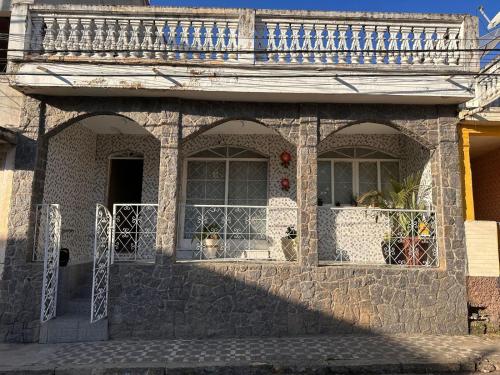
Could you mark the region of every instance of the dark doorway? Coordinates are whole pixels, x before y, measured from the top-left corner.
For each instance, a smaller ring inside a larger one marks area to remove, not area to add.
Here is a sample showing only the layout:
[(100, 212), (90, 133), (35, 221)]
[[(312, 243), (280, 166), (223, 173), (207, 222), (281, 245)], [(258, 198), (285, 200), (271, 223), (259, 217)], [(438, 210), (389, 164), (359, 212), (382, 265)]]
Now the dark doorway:
[(109, 189), (108, 196), (108, 208), (112, 211), (114, 203), (141, 203), (142, 193), (143, 165), (143, 159), (135, 158), (136, 159), (124, 158), (112, 158), (110, 162)]
[(143, 158), (114, 158), (110, 160), (110, 166), (108, 200), (108, 207), (113, 214), (114, 218), (114, 256), (118, 256), (121, 260), (134, 260), (137, 252), (140, 241), (140, 235), (141, 205), (136, 205), (141, 203), (142, 194)]

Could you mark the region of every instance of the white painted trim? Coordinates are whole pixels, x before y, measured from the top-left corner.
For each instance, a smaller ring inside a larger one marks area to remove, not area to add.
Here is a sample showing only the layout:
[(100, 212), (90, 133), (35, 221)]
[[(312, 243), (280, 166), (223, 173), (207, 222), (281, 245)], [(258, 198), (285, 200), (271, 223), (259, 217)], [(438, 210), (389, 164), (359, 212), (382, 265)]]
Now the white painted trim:
[[(390, 162), (397, 163), (398, 165), (399, 174), (401, 175), (400, 166), (401, 168), (401, 160), (397, 159), (373, 159), (351, 158), (345, 158), (318, 158), (318, 161), (330, 161), (331, 175), (331, 191), (332, 205), (335, 205), (335, 188), (334, 190), (335, 182), (334, 174), (335, 172), (335, 162), (350, 162), (352, 166), (352, 194), (355, 196), (359, 195), (359, 162), (377, 162), (377, 185), (378, 191), (382, 191), (381, 170), (380, 162)], [(323, 206), (329, 206), (328, 204)]]

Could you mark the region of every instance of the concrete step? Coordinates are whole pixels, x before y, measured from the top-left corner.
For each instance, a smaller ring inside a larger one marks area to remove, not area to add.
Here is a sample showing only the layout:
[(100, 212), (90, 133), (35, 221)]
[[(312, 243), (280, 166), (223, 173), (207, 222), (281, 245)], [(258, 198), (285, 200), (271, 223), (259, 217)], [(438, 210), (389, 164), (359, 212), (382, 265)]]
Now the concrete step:
[(73, 314), (79, 314), (83, 316), (90, 316), (91, 306), (91, 297), (86, 297), (84, 298), (75, 298), (67, 300), (58, 301), (58, 307), (57, 311), (58, 315)]
[(108, 340), (108, 323), (107, 319), (103, 319), (95, 323), (90, 323), (90, 314), (72, 313), (67, 313), (57, 317), (41, 325), (39, 343), (62, 343), (77, 342), (100, 341)]

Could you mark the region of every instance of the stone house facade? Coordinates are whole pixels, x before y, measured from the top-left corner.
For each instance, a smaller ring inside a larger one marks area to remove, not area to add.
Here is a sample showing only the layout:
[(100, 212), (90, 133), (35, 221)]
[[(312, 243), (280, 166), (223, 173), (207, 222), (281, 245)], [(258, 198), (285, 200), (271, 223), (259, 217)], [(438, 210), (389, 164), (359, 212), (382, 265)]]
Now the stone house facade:
[[(145, 74), (140, 88), (133, 82), (117, 83), (110, 72), (106, 86), (80, 72), (96, 62), (86, 57), (42, 53), (10, 56), (14, 87), (25, 93), (17, 132), (4, 266), (0, 292), (0, 334), (6, 342), (55, 342), (65, 340), (50, 328), (84, 296), (90, 319), (111, 338), (142, 337), (152, 338), (287, 335), (322, 333), (388, 332), (457, 334), (467, 332), (466, 272), (457, 107), (469, 94), (445, 87), (447, 79), (433, 78), (441, 99), (417, 92), (407, 97), (392, 87), (374, 97), (367, 87), (340, 100), (334, 86), (314, 92), (285, 86), (274, 95), (264, 87), (245, 96), (245, 84), (228, 76), (226, 69), (256, 69), (247, 65), (242, 55), (234, 66), (227, 68), (232, 52), (227, 45), (219, 68), (190, 61), (194, 55), (180, 56), (191, 73), (190, 83), (179, 81), (184, 90), (161, 92), (164, 81), (186, 78), (161, 71), (158, 89), (153, 89)], [(417, 175), (419, 207), (407, 208), (354, 207), (357, 197), (373, 190), (389, 191), (391, 180), (402, 180)], [(52, 8), (19, 3), (12, 11), (16, 17), (26, 17), (33, 26), (30, 48), (45, 46), (46, 34), (35, 36), (39, 19), (50, 31), (55, 21), (44, 13)], [(267, 11), (225, 10), (225, 17), (237, 16), (239, 44)], [(445, 21), (436, 16), (435, 22), (448, 22), (448, 40), (458, 26), (462, 35), (475, 36), (475, 18), (449, 16)], [(146, 46), (142, 62), (128, 61), (139, 69), (177, 69), (175, 65), (153, 63)], [(102, 6), (68, 8), (60, 14), (94, 12), (93, 24), (99, 26)], [(311, 86), (316, 78), (302, 65), (293, 65), (273, 79), (287, 81), (286, 74), (304, 70)], [(160, 8), (166, 14), (197, 16), (200, 10)], [(28, 82), (30, 67), (46, 72), (38, 83)], [(69, 265), (58, 267), (60, 247), (69, 249)], [(109, 61), (101, 54), (104, 69), (123, 69), (120, 61)], [(318, 13), (309, 16), (326, 20), (354, 15)], [(215, 88), (207, 89), (203, 69), (220, 69), (209, 77)], [(387, 57), (379, 64), (404, 64), (404, 50), (394, 62)], [(130, 7), (145, 17), (141, 25), (148, 23), (149, 8)], [(373, 19), (383, 23), (383, 16), (374, 14), (362, 28), (367, 33)], [(54, 33), (57, 40), (69, 43), (69, 34)], [(226, 43), (231, 39), (231, 21), (227, 21)], [(292, 64), (294, 50), (281, 63)], [(453, 52), (442, 61), (454, 65)], [(85, 340), (76, 329), (72, 341)], [(458, 69), (474, 69), (457, 61)], [(116, 7), (117, 15), (131, 9)], [(356, 54), (348, 57), (351, 65), (356, 63)], [(436, 56), (433, 70), (442, 64)], [(203, 10), (214, 17), (217, 10)], [(62, 73), (66, 65), (73, 73)], [(435, 46), (436, 53), (446, 48)]]

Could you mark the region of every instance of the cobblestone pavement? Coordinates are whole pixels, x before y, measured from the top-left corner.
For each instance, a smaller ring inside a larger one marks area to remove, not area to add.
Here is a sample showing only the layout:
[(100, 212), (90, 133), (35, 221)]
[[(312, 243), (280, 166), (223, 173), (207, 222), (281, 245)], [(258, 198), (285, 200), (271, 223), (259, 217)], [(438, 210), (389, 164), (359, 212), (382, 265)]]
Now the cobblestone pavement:
[(275, 364), (302, 363), (322, 363), (361, 364), (380, 363), (393, 364), (416, 363), (463, 363), (469, 361), (479, 361), (484, 358), (497, 365), (500, 371), (500, 339), (471, 336), (438, 336), (404, 335), (385, 336), (379, 335), (339, 335), (335, 336), (315, 336), (276, 338), (245, 338), (186, 340), (143, 340), (137, 341), (127, 340), (100, 342), (57, 344), (0, 344), (0, 370), (13, 369), (23, 369), (31, 367), (52, 368), (78, 366), (117, 365), (146, 363), (203, 365), (204, 363), (241, 364), (258, 362)]

